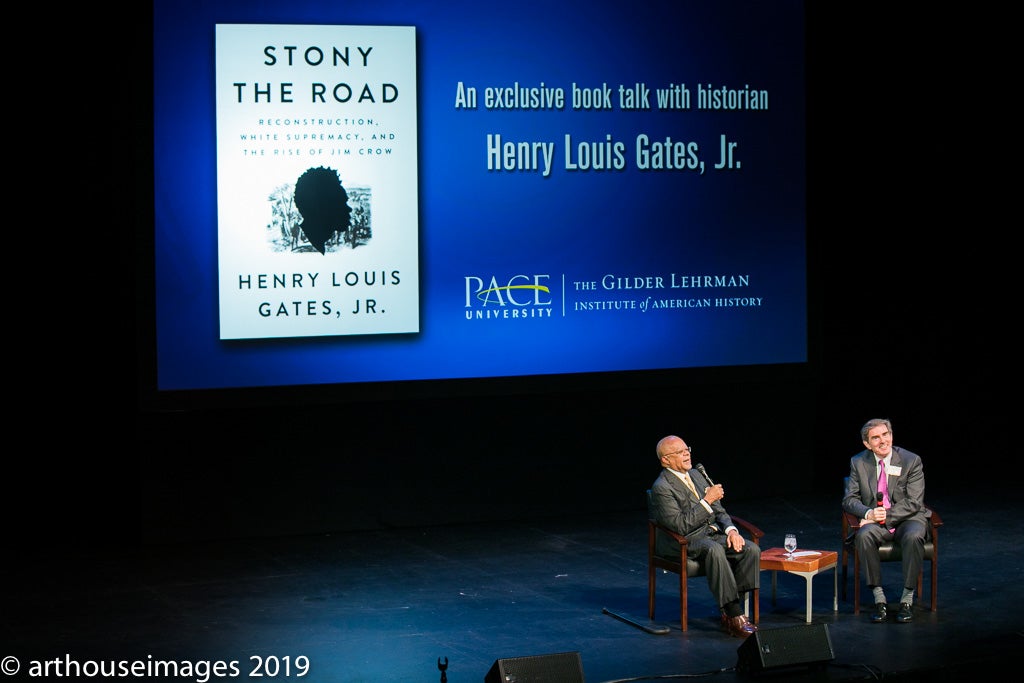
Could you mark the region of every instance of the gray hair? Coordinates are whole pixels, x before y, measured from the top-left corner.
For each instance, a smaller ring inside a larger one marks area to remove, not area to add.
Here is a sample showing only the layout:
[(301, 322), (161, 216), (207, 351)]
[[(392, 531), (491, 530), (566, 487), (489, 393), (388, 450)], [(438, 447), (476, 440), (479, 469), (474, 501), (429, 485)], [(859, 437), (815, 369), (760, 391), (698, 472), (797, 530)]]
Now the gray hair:
[(891, 434), (892, 432), (892, 426), (890, 420), (882, 418), (876, 418), (870, 420), (863, 425), (860, 432), (862, 441), (868, 441), (868, 432), (876, 427), (884, 425)]

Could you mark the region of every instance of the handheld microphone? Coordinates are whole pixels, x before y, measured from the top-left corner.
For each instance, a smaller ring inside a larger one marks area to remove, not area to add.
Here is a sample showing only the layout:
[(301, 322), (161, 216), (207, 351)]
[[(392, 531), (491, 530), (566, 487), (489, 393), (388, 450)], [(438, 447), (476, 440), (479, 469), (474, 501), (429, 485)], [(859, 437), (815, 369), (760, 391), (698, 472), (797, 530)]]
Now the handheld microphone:
[[(880, 491), (876, 493), (876, 507), (884, 507), (884, 493)], [(884, 522), (879, 522), (879, 524), (884, 524)]]
[(704, 467), (700, 462), (694, 466), (698, 470), (711, 486), (715, 486), (715, 484), (707, 473)]

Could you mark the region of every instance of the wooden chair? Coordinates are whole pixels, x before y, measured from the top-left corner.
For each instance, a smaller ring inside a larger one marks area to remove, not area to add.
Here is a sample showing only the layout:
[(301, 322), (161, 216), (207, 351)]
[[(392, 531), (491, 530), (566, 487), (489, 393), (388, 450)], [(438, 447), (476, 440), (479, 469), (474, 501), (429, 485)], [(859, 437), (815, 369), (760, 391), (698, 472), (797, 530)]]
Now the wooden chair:
[[(659, 568), (679, 575), (680, 615), (680, 622), (683, 632), (688, 630), (688, 578), (706, 576), (705, 572), (697, 561), (687, 557), (688, 540), (682, 535), (658, 523), (653, 512), (651, 490), (646, 491), (648, 515), (648, 597), (649, 619), (653, 620), (655, 616), (656, 575)], [(680, 545), (679, 555), (670, 557), (656, 554), (657, 533), (664, 533), (675, 539)], [(764, 532), (750, 522), (732, 515), (732, 520), (739, 529), (743, 530), (753, 543), (759, 545)], [(752, 592), (753, 602), (753, 624), (759, 623), (759, 589), (755, 588), (745, 596), (745, 611), (749, 611), (749, 602)]]
[[(854, 539), (861, 520), (843, 510), (841, 533), (842, 597), (846, 599), (846, 590), (848, 561), (852, 559), (853, 569), (854, 601), (854, 614), (860, 614), (860, 562)], [(935, 612), (937, 608), (938, 548), (938, 532), (943, 523), (942, 518), (937, 511), (929, 507), (931, 514), (927, 526), (924, 550), (924, 561), (930, 564), (930, 611)], [(896, 542), (881, 544), (879, 550), (881, 562), (899, 562), (902, 558), (901, 548)], [(918, 576), (916, 592), (918, 596), (922, 596), (924, 565)]]

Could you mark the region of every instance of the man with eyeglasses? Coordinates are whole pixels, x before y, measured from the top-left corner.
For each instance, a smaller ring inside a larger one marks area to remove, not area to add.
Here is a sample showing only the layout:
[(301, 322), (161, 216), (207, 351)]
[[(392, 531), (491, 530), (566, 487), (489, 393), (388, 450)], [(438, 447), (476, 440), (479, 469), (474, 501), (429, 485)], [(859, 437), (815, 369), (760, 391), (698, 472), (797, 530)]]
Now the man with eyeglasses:
[[(721, 484), (711, 484), (701, 472), (693, 470), (692, 451), (680, 437), (672, 435), (663, 438), (657, 443), (656, 454), (663, 469), (651, 488), (653, 511), (658, 522), (688, 538), (688, 557), (701, 564), (707, 577), (709, 587), (721, 610), (723, 625), (731, 636), (745, 638), (758, 630), (743, 612), (741, 598), (745, 593), (759, 587), (760, 567), (760, 550), (757, 544), (746, 542), (722, 504), (724, 490)], [(656, 551), (659, 555), (678, 556), (680, 544), (666, 534), (658, 533)]]

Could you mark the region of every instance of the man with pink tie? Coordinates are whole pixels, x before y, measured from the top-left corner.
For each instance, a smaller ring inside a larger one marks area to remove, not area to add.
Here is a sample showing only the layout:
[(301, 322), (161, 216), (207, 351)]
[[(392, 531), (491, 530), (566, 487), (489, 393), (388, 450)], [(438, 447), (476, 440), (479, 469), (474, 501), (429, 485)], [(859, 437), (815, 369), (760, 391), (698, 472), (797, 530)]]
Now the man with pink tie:
[(896, 622), (909, 623), (913, 618), (913, 597), (923, 560), (928, 517), (932, 513), (924, 505), (925, 481), (922, 460), (917, 454), (893, 445), (892, 425), (888, 419), (871, 419), (861, 429), (861, 438), (865, 449), (850, 459), (850, 473), (841, 508), (862, 520), (855, 539), (866, 583), (872, 591), (875, 607), (871, 615), (872, 623), (885, 623), (888, 618), (888, 603), (883, 589), (879, 545), (895, 540), (901, 547), (903, 585)]

